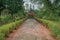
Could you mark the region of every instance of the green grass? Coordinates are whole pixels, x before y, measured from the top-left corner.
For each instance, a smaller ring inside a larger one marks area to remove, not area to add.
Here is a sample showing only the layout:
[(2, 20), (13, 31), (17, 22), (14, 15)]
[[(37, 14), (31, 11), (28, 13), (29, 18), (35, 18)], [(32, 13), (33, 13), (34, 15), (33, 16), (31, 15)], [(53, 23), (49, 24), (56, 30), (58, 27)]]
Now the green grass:
[(11, 31), (13, 30), (25, 20), (27, 19), (25, 18), (23, 19), (22, 19), (18, 21), (7, 24), (0, 27), (0, 40), (4, 40), (4, 38), (8, 36)]
[(35, 18), (36, 20), (46, 25), (48, 29), (49, 28), (51, 31), (51, 35), (55, 37), (59, 40), (60, 40), (60, 22), (56, 22), (43, 19), (37, 18)]

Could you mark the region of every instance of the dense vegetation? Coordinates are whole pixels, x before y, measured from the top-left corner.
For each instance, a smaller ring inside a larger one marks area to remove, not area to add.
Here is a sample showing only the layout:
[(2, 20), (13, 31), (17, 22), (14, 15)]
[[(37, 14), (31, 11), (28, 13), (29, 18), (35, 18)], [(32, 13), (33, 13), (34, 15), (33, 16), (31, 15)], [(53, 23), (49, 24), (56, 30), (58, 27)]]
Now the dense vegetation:
[(24, 12), (23, 8), (24, 10), (23, 4), (23, 0), (0, 0), (0, 25), (1, 25), (11, 22), (18, 20), (24, 17)]
[(18, 21), (14, 22), (1, 26), (0, 27), (0, 40), (4, 40), (7, 36), (8, 38), (8, 36), (12, 31), (12, 30), (16, 29), (18, 25), (19, 25), (24, 21), (27, 19), (25, 18), (23, 19), (22, 19)]
[[(39, 17), (44, 19), (53, 20), (53, 21), (58, 21), (60, 16), (60, 4), (59, 3), (60, 3), (60, 1), (59, 0), (52, 0), (52, 1), (51, 0), (38, 0), (40, 5), (40, 6), (42, 6), (42, 7), (40, 7), (39, 12), (36, 14)], [(54, 1), (53, 3), (52, 1)], [(37, 1), (37, 0), (36, 0)], [(35, 1), (34, 2), (35, 2)], [(43, 6), (42, 6), (43, 5)]]
[(23, 0), (0, 0), (0, 40), (4, 40), (5, 38), (6, 37), (15, 29), (19, 26), (17, 25), (19, 25), (26, 20), (24, 12)]
[[(24, 4), (23, 0), (0, 0), (0, 40), (3, 40), (3, 38), (5, 38), (5, 36), (7, 36), (13, 29), (15, 29), (17, 25), (19, 24), (19, 22), (24, 21), (25, 19), (23, 19), (25, 17), (26, 13), (23, 12), (26, 11), (24, 8), (23, 4)], [(35, 16), (36, 18), (35, 19), (38, 21), (44, 24), (47, 26), (47, 28), (49, 28), (51, 30), (51, 34), (59, 40), (60, 40), (60, 32), (59, 32), (60, 31), (60, 0), (31, 0), (31, 3), (34, 3), (34, 4), (37, 3), (37, 5), (39, 5), (39, 7), (38, 10), (34, 10), (34, 8), (32, 10), (31, 7), (30, 7), (29, 13), (31, 11), (35, 13)], [(19, 19), (20, 21), (18, 21)], [(37, 2), (38, 2), (38, 3)], [(28, 5), (27, 6), (28, 6)], [(34, 6), (33, 6), (34, 7)]]
[[(55, 37), (59, 40), (60, 40), (60, 0), (38, 0), (39, 4), (40, 4), (39, 8), (40, 8), (36, 14), (35, 15), (36, 18), (35, 19), (40, 22), (47, 26), (47, 29), (48, 27), (51, 31), (51, 35)], [(38, 1), (36, 0), (32, 1), (34, 2)], [(41, 5), (42, 7), (40, 7)], [(42, 5), (43, 5), (44, 6), (42, 6)]]
[(56, 22), (43, 19), (37, 18), (35, 18), (37, 21), (47, 26), (45, 27), (49, 29), (50, 29), (51, 33), (52, 36), (58, 38), (56, 39), (60, 40), (60, 22)]

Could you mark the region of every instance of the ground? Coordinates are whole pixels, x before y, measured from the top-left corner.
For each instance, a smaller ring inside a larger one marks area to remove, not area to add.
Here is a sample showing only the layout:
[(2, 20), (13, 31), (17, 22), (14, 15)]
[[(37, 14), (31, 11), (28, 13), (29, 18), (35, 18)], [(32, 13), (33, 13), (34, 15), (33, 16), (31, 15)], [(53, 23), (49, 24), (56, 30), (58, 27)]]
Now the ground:
[(18, 29), (16, 30), (11, 34), (10, 34), (9, 38), (6, 38), (6, 40), (57, 40), (50, 35), (50, 31), (44, 26), (38, 22), (34, 19), (29, 19), (27, 20), (21, 25), (20, 25)]

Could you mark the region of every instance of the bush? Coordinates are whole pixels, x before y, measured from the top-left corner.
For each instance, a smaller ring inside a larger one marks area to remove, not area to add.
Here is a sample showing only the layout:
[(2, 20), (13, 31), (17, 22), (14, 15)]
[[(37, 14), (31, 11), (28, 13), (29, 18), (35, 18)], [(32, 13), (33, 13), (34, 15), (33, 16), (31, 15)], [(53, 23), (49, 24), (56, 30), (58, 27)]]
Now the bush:
[(5, 37), (3, 33), (0, 33), (0, 40), (4, 40), (4, 36)]
[(48, 29), (49, 28), (51, 31), (51, 35), (55, 37), (57, 37), (58, 40), (60, 40), (60, 24), (56, 22), (51, 21), (38, 18), (35, 18), (36, 20), (46, 25)]
[(2, 40), (9, 35), (9, 33), (17, 27), (17, 25), (21, 24), (25, 19), (26, 21), (26, 18), (20, 20), (19, 21), (13, 22), (9, 24), (4, 25), (0, 27), (0, 40)]
[(19, 20), (23, 18), (23, 16), (20, 16), (16, 14), (15, 13), (12, 17), (12, 15), (0, 16), (0, 26), (4, 25), (5, 24), (6, 24)]

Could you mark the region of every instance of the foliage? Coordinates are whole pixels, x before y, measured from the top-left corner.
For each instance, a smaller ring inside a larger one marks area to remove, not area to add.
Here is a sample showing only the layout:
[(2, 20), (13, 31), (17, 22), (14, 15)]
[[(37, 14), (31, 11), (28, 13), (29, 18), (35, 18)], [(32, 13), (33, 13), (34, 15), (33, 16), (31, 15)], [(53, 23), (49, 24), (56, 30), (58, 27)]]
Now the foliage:
[[(35, 0), (30, 0), (34, 2), (33, 3), (37, 2), (38, 1), (39, 5), (40, 4), (39, 8), (41, 9), (39, 10), (38, 11), (40, 11), (36, 13), (38, 14), (36, 14), (38, 18), (39, 17), (45, 19), (53, 20), (54, 21), (58, 21), (59, 17), (58, 14), (59, 16), (60, 10), (60, 0)], [(42, 7), (42, 5), (43, 5), (43, 6)]]
[(37, 18), (35, 18), (36, 20), (46, 25), (48, 29), (49, 28), (51, 31), (51, 35), (55, 37), (57, 37), (58, 40), (60, 40), (60, 22), (56, 22), (43, 19)]
[(10, 9), (13, 13), (19, 11), (17, 10), (22, 10), (23, 8), (23, 0), (0, 0), (1, 3), (2, 1), (1, 5), (5, 6), (5, 8)]
[[(0, 0), (0, 25), (1, 25), (15, 21), (20, 19), (24, 17), (24, 13), (23, 15), (24, 12), (23, 1), (24, 0)], [(1, 7), (2, 7), (2, 8), (1, 9)]]
[(11, 22), (19, 20), (23, 18), (24, 16), (22, 12), (20, 15), (20, 11), (19, 13), (16, 13), (12, 16), (11, 14), (5, 15), (5, 14), (0, 16), (0, 25), (6, 24)]
[(7, 24), (0, 27), (0, 40), (4, 40), (4, 38), (8, 36), (11, 31), (13, 30), (25, 20), (27, 19), (25, 18), (23, 19), (22, 19), (18, 21)]

